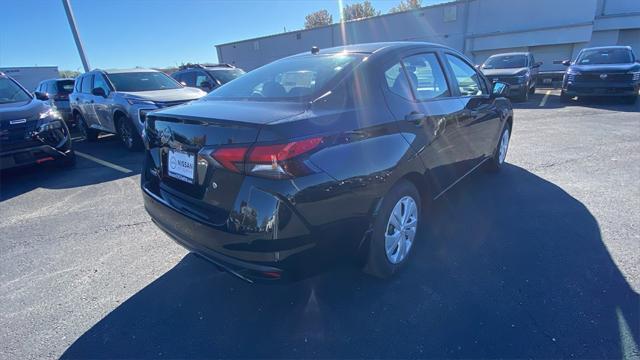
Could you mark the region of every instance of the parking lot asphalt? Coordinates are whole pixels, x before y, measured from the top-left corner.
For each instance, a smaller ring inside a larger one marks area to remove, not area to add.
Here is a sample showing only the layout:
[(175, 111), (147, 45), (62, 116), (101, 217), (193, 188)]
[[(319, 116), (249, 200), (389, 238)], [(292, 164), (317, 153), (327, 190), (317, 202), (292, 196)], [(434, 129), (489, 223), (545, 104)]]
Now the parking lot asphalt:
[(206, 261), (188, 253), (157, 229), (144, 211), (138, 183), (142, 154), (125, 151), (114, 137), (103, 137), (96, 143), (76, 142), (76, 148), (82, 154), (75, 169), (33, 168), (1, 173), (0, 191), (0, 359), (82, 358), (271, 357), (498, 358), (640, 358), (640, 103), (628, 106), (612, 100), (560, 102), (558, 91), (539, 90), (526, 104), (515, 104), (514, 130), (506, 168), (499, 174), (478, 173), (466, 179), (430, 207), (408, 266), (391, 281), (376, 280), (347, 265), (295, 284), (251, 285), (219, 271)]

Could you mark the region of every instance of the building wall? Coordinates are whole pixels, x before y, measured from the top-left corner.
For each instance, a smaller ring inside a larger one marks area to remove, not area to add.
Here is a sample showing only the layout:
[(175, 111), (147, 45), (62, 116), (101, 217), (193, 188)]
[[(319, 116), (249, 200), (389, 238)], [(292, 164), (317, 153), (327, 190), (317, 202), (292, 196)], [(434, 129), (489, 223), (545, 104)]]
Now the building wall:
[(12, 68), (8, 67), (0, 68), (0, 72), (4, 72), (5, 74), (10, 76), (18, 82), (29, 91), (33, 91), (41, 81), (60, 77), (57, 66), (44, 66), (42, 67), (14, 67)]
[(465, 53), (476, 63), (480, 63), (493, 54), (512, 51), (531, 51), (543, 63), (541, 71), (557, 71), (564, 69), (558, 62), (573, 57), (585, 46), (628, 44), (640, 52), (640, 0), (461, 0), (456, 2), (431, 6), (408, 12), (386, 15), (324, 27), (217, 45), (219, 60), (250, 70), (277, 59), (310, 50), (313, 45), (321, 48), (357, 43), (406, 40), (435, 42), (455, 48)]

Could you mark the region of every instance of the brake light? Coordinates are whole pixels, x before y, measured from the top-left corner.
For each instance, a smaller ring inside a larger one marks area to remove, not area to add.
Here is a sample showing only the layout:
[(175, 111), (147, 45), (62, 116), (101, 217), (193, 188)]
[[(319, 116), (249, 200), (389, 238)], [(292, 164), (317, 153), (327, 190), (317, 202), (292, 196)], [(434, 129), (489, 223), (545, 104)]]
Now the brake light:
[(322, 144), (324, 138), (316, 137), (281, 144), (265, 145), (256, 145), (252, 147), (234, 147), (222, 148), (215, 150), (211, 156), (225, 168), (234, 172), (241, 172), (242, 169), (246, 174), (274, 178), (288, 178), (306, 175), (312, 172), (308, 165), (304, 162), (304, 158), (301, 156), (315, 149)]
[(247, 151), (247, 148), (241, 147), (234, 147), (230, 148), (221, 148), (215, 151), (211, 156), (216, 160), (225, 168), (231, 171), (240, 173), (240, 171), (237, 166), (241, 164), (244, 160), (245, 155)]

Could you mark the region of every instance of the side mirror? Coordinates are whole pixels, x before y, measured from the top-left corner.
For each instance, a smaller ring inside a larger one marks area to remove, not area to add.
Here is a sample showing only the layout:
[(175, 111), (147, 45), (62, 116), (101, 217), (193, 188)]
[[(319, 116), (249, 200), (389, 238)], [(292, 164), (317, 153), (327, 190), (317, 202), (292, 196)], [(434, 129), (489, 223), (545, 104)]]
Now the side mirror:
[(204, 80), (206, 81), (202, 81), (199, 87), (203, 90), (207, 91), (211, 91), (213, 87), (213, 84), (212, 86), (211, 82)]
[(569, 60), (564, 60), (563, 62), (562, 60), (562, 65), (566, 66), (570, 66), (571, 65), (571, 61)]
[(535, 64), (534, 62), (533, 68), (538, 68), (544, 63), (542, 62), (536, 62)]
[(506, 95), (508, 88), (508, 84), (498, 81), (493, 83), (492, 93), (492, 97), (496, 98), (498, 97), (502, 97)]
[(93, 88), (91, 92), (94, 96), (106, 97), (107, 96), (104, 89), (99, 87), (97, 88)]
[(50, 99), (49, 98), (48, 94), (41, 92), (36, 91), (34, 94), (35, 98), (42, 101), (46, 101)]

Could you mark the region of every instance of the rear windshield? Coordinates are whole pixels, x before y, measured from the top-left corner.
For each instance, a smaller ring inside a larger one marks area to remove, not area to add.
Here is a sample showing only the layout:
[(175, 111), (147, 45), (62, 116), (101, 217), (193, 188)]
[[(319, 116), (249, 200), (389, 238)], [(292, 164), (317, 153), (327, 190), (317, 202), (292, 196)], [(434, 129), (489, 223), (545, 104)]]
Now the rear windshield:
[(526, 67), (526, 61), (527, 57), (524, 55), (502, 55), (500, 56), (493, 56), (486, 60), (482, 67), (484, 69), (500, 69), (519, 68)]
[(576, 62), (581, 65), (600, 64), (616, 64), (629, 63), (633, 62), (632, 52), (627, 49), (596, 49), (592, 50), (586, 50), (581, 52)]
[(31, 96), (19, 86), (11, 80), (7, 78), (0, 77), (0, 104), (4, 104), (8, 103), (28, 101), (31, 100)]
[(57, 86), (58, 94), (69, 94), (73, 91), (74, 85), (74, 80), (62, 80), (64, 81), (59, 81), (57, 82)]
[(209, 74), (219, 81), (221, 85), (224, 84), (239, 77), (246, 73), (240, 69), (217, 69), (215, 70), (207, 70)]
[(108, 76), (116, 91), (132, 92), (174, 89), (183, 87), (176, 81), (162, 72), (132, 72), (130, 73), (123, 73), (109, 74)]
[(360, 54), (342, 54), (314, 55), (284, 59), (271, 63), (252, 71), (233, 81), (211, 92), (206, 98), (213, 99), (240, 99), (301, 101), (318, 93), (324, 86), (361, 60), (364, 56)]

